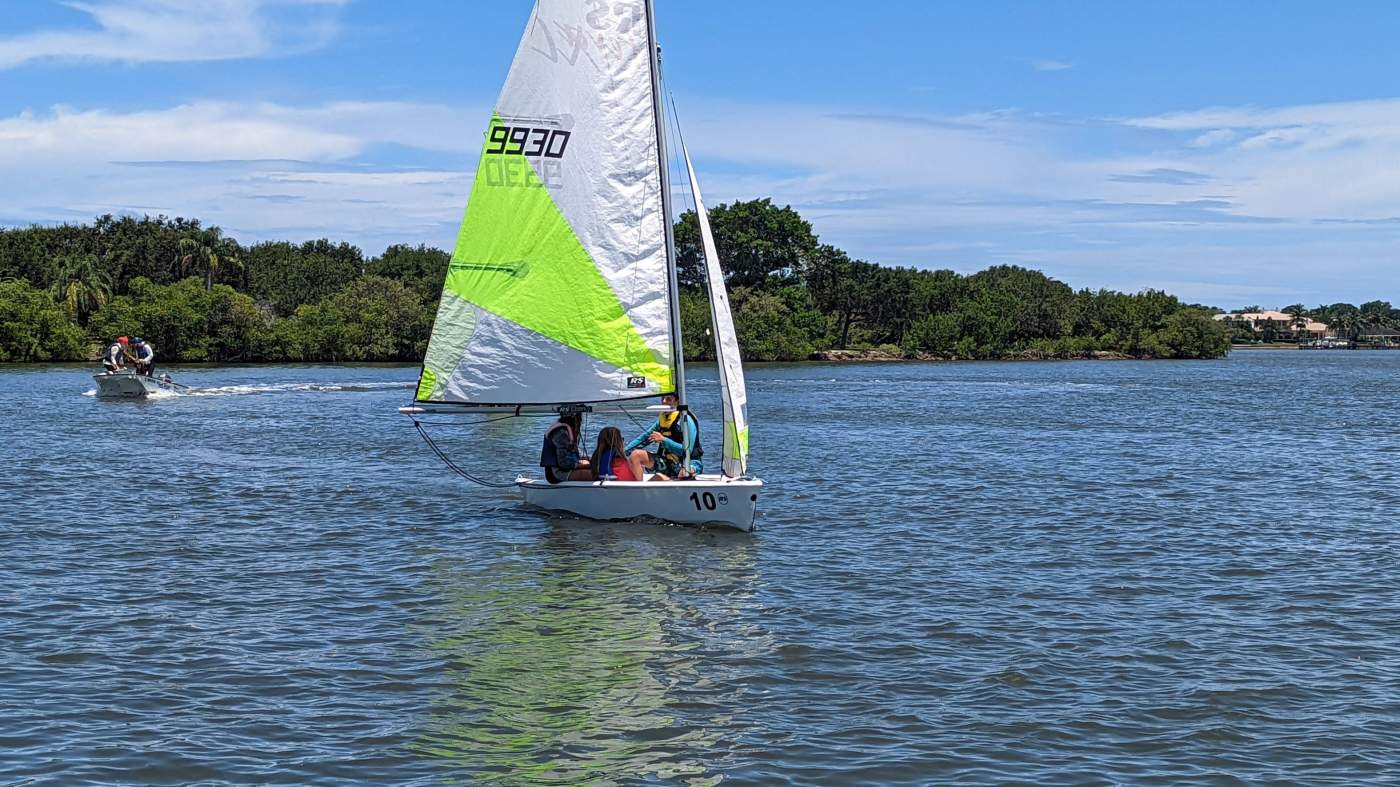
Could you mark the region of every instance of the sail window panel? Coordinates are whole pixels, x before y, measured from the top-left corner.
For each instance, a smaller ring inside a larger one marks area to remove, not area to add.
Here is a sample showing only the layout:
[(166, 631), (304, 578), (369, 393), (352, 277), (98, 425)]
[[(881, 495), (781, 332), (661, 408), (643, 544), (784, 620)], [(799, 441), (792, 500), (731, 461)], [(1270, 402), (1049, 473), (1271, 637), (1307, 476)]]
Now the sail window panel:
[(658, 396), (667, 391), (655, 386), (645, 389), (628, 388), (629, 382), (635, 375), (484, 310), (479, 310), (471, 343), (447, 378), (438, 401), (489, 404), (554, 404), (619, 400), (647, 396)]

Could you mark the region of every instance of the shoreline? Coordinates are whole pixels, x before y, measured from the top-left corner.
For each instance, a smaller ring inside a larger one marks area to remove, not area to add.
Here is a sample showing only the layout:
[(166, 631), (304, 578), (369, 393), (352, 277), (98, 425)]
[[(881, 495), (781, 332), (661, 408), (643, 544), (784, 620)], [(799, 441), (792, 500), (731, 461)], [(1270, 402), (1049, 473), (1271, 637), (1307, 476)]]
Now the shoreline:
[[(782, 364), (830, 363), (958, 362), (1071, 361), (1097, 360), (1108, 361), (1149, 360), (1214, 360), (1167, 358), (1146, 355), (1138, 356), (1114, 351), (1094, 351), (1067, 355), (1028, 351), (995, 358), (981, 358), (920, 352), (904, 354), (875, 349), (862, 350), (847, 349), (815, 351), (804, 359), (772, 361), (752, 360), (745, 363)], [(348, 361), (326, 360), (273, 361), (171, 361), (159, 364), (159, 368), (246, 368), (282, 366), (301, 367), (327, 366), (346, 367), (421, 367), (421, 360)], [(100, 360), (53, 360), (37, 361), (0, 362), (0, 367), (91, 367), (101, 370)], [(715, 364), (715, 359), (688, 358), (687, 364)], [(1248, 346), (1252, 349), (1290, 349), (1286, 347), (1268, 347)]]
[(896, 353), (878, 349), (862, 350), (828, 350), (813, 352), (804, 362), (890, 362), (923, 361), (927, 362), (1008, 361), (1102, 360), (1177, 360), (1159, 358), (1155, 356), (1137, 356), (1114, 351), (1091, 351), (1066, 355), (1032, 351), (1025, 351), (997, 358), (977, 358), (946, 354), (924, 353)]

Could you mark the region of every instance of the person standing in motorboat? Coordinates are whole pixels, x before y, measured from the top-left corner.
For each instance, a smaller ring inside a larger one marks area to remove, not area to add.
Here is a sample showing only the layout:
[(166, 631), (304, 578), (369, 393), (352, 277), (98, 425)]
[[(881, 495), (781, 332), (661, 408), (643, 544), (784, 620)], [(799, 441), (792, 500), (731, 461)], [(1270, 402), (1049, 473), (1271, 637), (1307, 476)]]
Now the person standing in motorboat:
[(122, 371), (125, 367), (125, 359), (131, 355), (128, 351), (129, 339), (125, 336), (119, 336), (112, 344), (107, 347), (102, 360), (104, 367), (108, 373)]
[(569, 480), (593, 480), (589, 460), (579, 457), (578, 444), (582, 418), (578, 413), (561, 413), (558, 420), (546, 431), (539, 465), (545, 469), (545, 475), (548, 482), (554, 484)]
[[(636, 452), (647, 453), (647, 457), (641, 457), (644, 465), (655, 473), (651, 480), (664, 480), (693, 478), (701, 473), (703, 452), (700, 441), (698, 422), (687, 409), (682, 419), (679, 409), (659, 415), (656, 422), (627, 445), (625, 449), (629, 458)], [(674, 408), (680, 403), (674, 394), (668, 394), (661, 399), (663, 405)], [(644, 449), (645, 445), (657, 445), (656, 455), (652, 457)], [(689, 467), (684, 466), (687, 452), (690, 458)]]
[(154, 377), (155, 361), (155, 355), (153, 347), (141, 337), (137, 337), (133, 340), (134, 352), (134, 364), (137, 372), (148, 377)]

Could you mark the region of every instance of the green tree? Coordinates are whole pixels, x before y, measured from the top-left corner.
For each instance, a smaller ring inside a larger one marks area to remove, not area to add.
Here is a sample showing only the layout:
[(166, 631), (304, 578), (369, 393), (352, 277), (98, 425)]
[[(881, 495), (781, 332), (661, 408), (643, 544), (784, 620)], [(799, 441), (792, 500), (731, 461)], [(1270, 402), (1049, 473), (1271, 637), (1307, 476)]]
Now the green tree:
[[(789, 206), (778, 208), (766, 199), (719, 205), (708, 212), (721, 267), (731, 287), (753, 287), (761, 284), (771, 276), (791, 278), (803, 275), (807, 260), (818, 244), (811, 225)], [(697, 218), (692, 210), (682, 215), (675, 229), (678, 275), (682, 287), (694, 289), (704, 287), (704, 261)]]
[(222, 269), (242, 269), (242, 263), (238, 256), (240, 250), (236, 242), (224, 237), (221, 230), (215, 226), (194, 233), (181, 239), (178, 243), (180, 254), (178, 258), (182, 274), (195, 267), (201, 268), (204, 272), (205, 290), (212, 290), (216, 278)]
[(1295, 338), (1301, 337), (1310, 322), (1306, 308), (1300, 304), (1296, 304), (1281, 310), (1290, 315), (1290, 318), (1287, 323), (1289, 330), (1293, 332)]
[(952, 355), (963, 335), (959, 312), (942, 312), (926, 314), (913, 324), (902, 347), (907, 351), (915, 352), (919, 351), (947, 355)]
[(1148, 345), (1154, 348), (1154, 356), (1170, 358), (1209, 358), (1225, 354), (1229, 349), (1229, 339), (1224, 327), (1206, 313), (1190, 310), (1172, 313), (1166, 317), (1161, 328), (1154, 330), (1148, 341)]
[(821, 245), (814, 250), (805, 276), (806, 284), (817, 307), (836, 318), (833, 340), (836, 347), (844, 348), (849, 346), (852, 328), (870, 302), (869, 280), (873, 275), (875, 266), (864, 262), (853, 260), (843, 251), (831, 245)]
[(1392, 306), (1388, 301), (1375, 300), (1361, 304), (1358, 309), (1360, 321), (1367, 327), (1394, 327), (1391, 322)]
[(712, 333), (712, 321), (708, 299), (703, 293), (685, 289), (680, 295), (680, 312), (684, 352), (686, 361), (711, 361), (715, 359), (714, 340)]
[(1322, 320), (1327, 323), (1337, 337), (1351, 341), (1355, 339), (1363, 323), (1361, 311), (1354, 305), (1343, 303), (1335, 303), (1328, 306), (1320, 307), (1314, 311), (1323, 315)]
[(337, 292), (364, 273), (365, 265), (361, 251), (353, 245), (321, 239), (297, 245), (285, 242), (260, 243), (249, 249), (247, 267), (248, 291), (259, 303), (267, 304), (277, 316), (290, 316), (302, 305), (315, 304)]
[(370, 260), (365, 266), (365, 273), (399, 281), (411, 288), (427, 303), (435, 303), (439, 297), (450, 261), (450, 255), (444, 251), (422, 245), (415, 247), (401, 244), (388, 247), (383, 254)]
[(171, 285), (160, 285), (142, 277), (132, 281), (126, 295), (116, 297), (94, 317), (93, 324), (101, 335), (140, 335), (151, 341), (162, 359), (186, 362), (210, 362), (281, 359), (261, 357), (258, 352), (259, 340), (270, 326), (270, 320), (247, 295), (221, 283), (206, 291), (200, 278), (190, 277)]
[(95, 254), (66, 254), (55, 261), (56, 272), (48, 290), (53, 299), (64, 307), (70, 319), (81, 325), (86, 325), (91, 314), (106, 305), (112, 294), (114, 280), (101, 266)]
[(1014, 345), (1021, 345), (1033, 339), (1045, 338), (1054, 339), (1073, 332), (1073, 324), (1069, 319), (1075, 312), (1074, 306), (1075, 294), (1070, 287), (1046, 276), (1042, 273), (1017, 266), (996, 266), (968, 277), (968, 286), (977, 292), (995, 291), (1001, 294), (996, 300), (996, 308), (1007, 311), (1012, 323), (1008, 339)]
[(81, 329), (70, 321), (68, 316), (48, 292), (34, 288), (22, 280), (9, 279), (0, 282), (0, 362), (79, 361), (91, 354)]
[(783, 296), (741, 287), (730, 292), (731, 305), (735, 308), (736, 333), (742, 357), (751, 361), (789, 361), (806, 359), (813, 351), (813, 343), (799, 330), (793, 330), (795, 324), (801, 321), (788, 301)]
[(341, 291), (317, 304), (301, 305), (291, 319), (278, 326), (276, 333), (277, 339), (294, 360), (373, 361), (418, 360), (423, 357), (433, 315), (414, 291), (399, 281), (376, 276), (366, 276), (353, 282)]

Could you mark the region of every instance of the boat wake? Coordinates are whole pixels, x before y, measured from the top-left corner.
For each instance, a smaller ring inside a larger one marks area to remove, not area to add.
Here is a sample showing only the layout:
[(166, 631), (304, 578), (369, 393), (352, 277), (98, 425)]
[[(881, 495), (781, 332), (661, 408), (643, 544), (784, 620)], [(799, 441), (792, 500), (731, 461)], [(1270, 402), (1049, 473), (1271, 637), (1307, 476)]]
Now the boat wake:
[[(181, 394), (174, 390), (170, 389), (162, 389), (151, 392), (140, 398), (145, 400), (178, 398)], [(81, 395), (88, 397), (97, 397), (97, 389), (89, 389)]]
[(382, 382), (380, 383), (293, 383), (271, 384), (247, 384), (212, 387), (196, 387), (177, 392), (179, 397), (228, 396), (283, 393), (321, 393), (362, 392), (412, 388), (415, 384), (404, 382)]
[[(380, 383), (295, 383), (273, 384), (247, 384), (201, 388), (191, 387), (180, 389), (164, 389), (152, 392), (144, 398), (149, 399), (169, 399), (195, 397), (247, 395), (281, 393), (332, 392), (365, 392), (400, 389), (410, 389), (414, 387), (414, 383), (396, 382), (384, 382)], [(89, 389), (81, 395), (94, 398), (97, 394), (97, 389)]]

